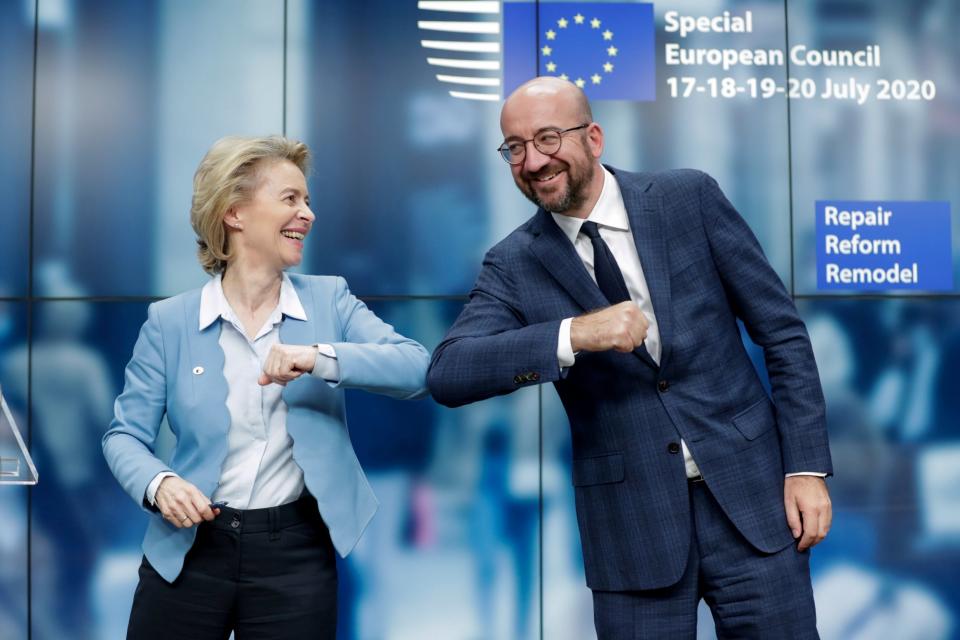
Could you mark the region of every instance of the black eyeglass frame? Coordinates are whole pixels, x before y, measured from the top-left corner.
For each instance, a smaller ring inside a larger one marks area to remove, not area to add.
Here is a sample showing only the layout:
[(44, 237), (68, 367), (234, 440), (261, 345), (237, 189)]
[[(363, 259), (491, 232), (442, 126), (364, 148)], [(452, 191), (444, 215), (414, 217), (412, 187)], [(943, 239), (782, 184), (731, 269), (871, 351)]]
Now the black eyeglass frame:
[[(515, 166), (523, 163), (526, 156), (526, 146), (528, 142), (533, 142), (535, 148), (541, 153), (545, 155), (552, 156), (558, 153), (562, 146), (563, 134), (582, 129), (590, 126), (593, 122), (588, 122), (577, 126), (561, 130), (553, 128), (545, 128), (538, 131), (533, 138), (517, 141), (523, 144), (524, 153), (517, 162), (510, 161), (508, 144), (505, 140), (497, 149), (499, 155), (510, 165)], [(537, 144), (536, 139), (539, 135), (548, 132), (559, 133), (560, 139), (556, 149), (549, 153), (545, 151)]]

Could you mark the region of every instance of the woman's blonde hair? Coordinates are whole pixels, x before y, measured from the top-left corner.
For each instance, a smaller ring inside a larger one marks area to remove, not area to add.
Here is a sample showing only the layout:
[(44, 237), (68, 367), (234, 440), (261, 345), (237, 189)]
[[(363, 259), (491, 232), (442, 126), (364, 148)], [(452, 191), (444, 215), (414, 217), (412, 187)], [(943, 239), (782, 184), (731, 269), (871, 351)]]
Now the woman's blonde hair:
[(279, 136), (259, 137), (243, 137), (231, 136), (219, 139), (205, 155), (195, 173), (190, 218), (192, 227), (197, 235), (198, 258), (203, 269), (212, 275), (223, 271), (232, 256), (223, 219), (228, 210), (251, 199), (259, 184), (259, 171), (267, 164), (279, 161), (290, 161), (306, 175), (309, 167), (310, 153), (305, 143)]

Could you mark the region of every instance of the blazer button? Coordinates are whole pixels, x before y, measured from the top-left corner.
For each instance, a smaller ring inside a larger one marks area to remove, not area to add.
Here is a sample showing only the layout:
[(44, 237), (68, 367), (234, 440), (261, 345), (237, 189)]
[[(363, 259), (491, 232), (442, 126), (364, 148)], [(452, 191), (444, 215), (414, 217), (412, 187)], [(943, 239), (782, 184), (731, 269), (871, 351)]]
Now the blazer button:
[(676, 454), (680, 452), (681, 448), (679, 444), (675, 442), (669, 442), (667, 449), (670, 454)]
[(660, 380), (658, 383), (657, 387), (660, 392), (666, 392), (669, 388), (669, 382), (666, 380)]
[(515, 375), (514, 380), (515, 384), (519, 385), (523, 383), (525, 379), (524, 378), (524, 377), (520, 375)]

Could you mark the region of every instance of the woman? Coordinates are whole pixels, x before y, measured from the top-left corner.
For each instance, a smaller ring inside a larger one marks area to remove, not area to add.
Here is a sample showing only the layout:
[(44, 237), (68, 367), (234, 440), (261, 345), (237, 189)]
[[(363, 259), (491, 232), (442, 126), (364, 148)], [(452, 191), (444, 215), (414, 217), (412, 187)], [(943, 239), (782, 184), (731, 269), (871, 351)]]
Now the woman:
[[(238, 638), (335, 638), (337, 584), (334, 549), (344, 556), (353, 548), (378, 506), (351, 446), (345, 422), (343, 388), (355, 387), (406, 399), (423, 396), (429, 353), (419, 344), (400, 335), (351, 295), (342, 277), (287, 275), (283, 270), (301, 263), (304, 242), (314, 223), (305, 178), (310, 154), (305, 144), (279, 137), (218, 140), (195, 173), (191, 223), (198, 237), (200, 264), (214, 277), (203, 287), (151, 305), (126, 372), (125, 389), (115, 403), (115, 417), (103, 440), (104, 456), (123, 488), (151, 514), (127, 638), (226, 638), (232, 629)], [(169, 465), (154, 455), (155, 438), (164, 415), (178, 440)]]

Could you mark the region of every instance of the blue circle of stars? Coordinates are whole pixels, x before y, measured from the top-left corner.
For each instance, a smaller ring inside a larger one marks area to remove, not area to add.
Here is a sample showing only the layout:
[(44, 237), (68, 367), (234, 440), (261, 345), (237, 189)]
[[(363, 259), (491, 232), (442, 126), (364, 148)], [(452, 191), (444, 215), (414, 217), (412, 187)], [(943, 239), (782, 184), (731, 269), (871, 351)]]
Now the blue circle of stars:
[[(603, 74), (612, 74), (615, 66), (612, 60), (618, 53), (618, 49), (613, 43), (614, 34), (609, 28), (601, 31), (602, 21), (595, 17), (588, 21), (583, 15), (578, 12), (571, 21), (564, 17), (558, 18), (556, 30), (552, 27), (544, 33), (547, 43), (539, 50), (545, 62), (545, 69), (548, 74), (557, 75), (562, 79), (571, 81), (583, 90), (587, 84), (587, 80), (582, 77), (572, 78), (566, 73), (558, 69), (558, 65), (550, 59), (553, 52), (552, 43), (556, 42), (559, 35), (569, 28), (588, 27), (592, 30), (597, 30), (604, 42), (609, 44), (606, 49), (607, 59), (602, 66)], [(604, 76), (597, 72), (589, 76), (589, 80), (592, 85), (600, 85)]]

